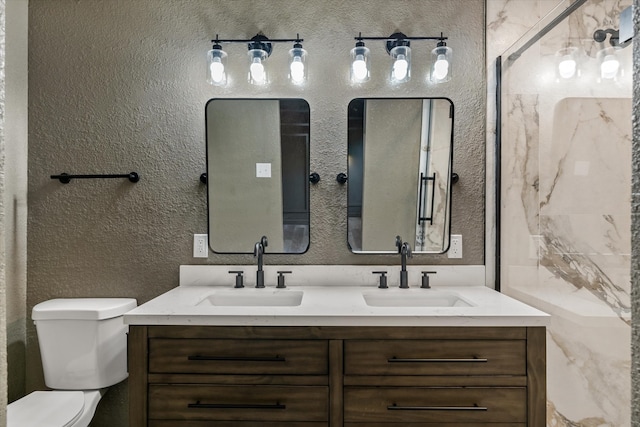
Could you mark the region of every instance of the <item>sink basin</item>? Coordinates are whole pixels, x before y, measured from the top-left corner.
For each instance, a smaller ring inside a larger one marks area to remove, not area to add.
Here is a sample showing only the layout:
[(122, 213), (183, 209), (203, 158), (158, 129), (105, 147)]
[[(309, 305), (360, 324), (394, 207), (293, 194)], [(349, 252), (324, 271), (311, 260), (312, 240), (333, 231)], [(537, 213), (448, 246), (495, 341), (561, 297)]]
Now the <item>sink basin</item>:
[(390, 289), (384, 290), (380, 290), (363, 292), (362, 294), (367, 305), (377, 307), (470, 307), (475, 305), (460, 297), (456, 292), (427, 289)]
[(219, 290), (209, 295), (196, 305), (227, 306), (300, 306), (303, 295), (303, 291), (290, 290), (286, 289), (265, 289), (244, 288), (240, 289), (229, 289)]

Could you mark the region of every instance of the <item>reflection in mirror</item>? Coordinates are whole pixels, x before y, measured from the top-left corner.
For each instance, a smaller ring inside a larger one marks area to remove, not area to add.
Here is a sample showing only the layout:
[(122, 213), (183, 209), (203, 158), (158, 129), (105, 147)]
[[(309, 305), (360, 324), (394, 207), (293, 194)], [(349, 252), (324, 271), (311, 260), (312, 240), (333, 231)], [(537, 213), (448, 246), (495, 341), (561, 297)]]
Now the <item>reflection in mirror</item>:
[(310, 115), (308, 103), (302, 99), (211, 99), (205, 107), (206, 129), (209, 245), (215, 253), (252, 253), (256, 242), (263, 236), (267, 236), (269, 244), (266, 253), (304, 253), (309, 247), (309, 135)]
[(372, 99), (357, 98), (350, 102), (348, 112), (348, 244), (354, 253), (396, 252), (395, 239), (398, 235), (411, 244), (414, 253), (443, 253), (449, 248), (450, 231), (452, 146), (453, 138), (453, 103), (446, 98)]

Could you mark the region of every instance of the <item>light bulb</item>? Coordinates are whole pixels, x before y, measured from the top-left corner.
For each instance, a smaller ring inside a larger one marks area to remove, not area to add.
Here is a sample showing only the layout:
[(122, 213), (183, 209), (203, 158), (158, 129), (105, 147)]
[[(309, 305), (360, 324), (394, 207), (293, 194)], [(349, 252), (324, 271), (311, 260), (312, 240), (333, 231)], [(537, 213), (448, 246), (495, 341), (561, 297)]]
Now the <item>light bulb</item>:
[(207, 55), (208, 59), (207, 74), (207, 82), (216, 86), (224, 86), (227, 82), (227, 78), (225, 70), (226, 60), (227, 55), (216, 41), (216, 43)]
[(569, 55), (565, 55), (562, 59), (558, 64), (558, 72), (561, 77), (567, 79), (572, 78), (576, 73), (577, 65), (575, 60)]
[(408, 62), (406, 59), (405, 55), (400, 54), (394, 62), (393, 67), (393, 78), (398, 81), (402, 81), (407, 77), (408, 69)]
[(601, 73), (601, 77), (605, 79), (611, 79), (615, 78), (618, 72), (620, 65), (619, 61), (614, 55), (610, 54), (605, 56), (600, 66)]
[(304, 64), (300, 56), (296, 55), (297, 56), (293, 56), (290, 66), (290, 70), (291, 80), (295, 83), (301, 83), (304, 79)]
[(365, 80), (368, 74), (367, 65), (363, 54), (358, 54), (352, 64), (352, 68), (354, 77), (358, 80)]
[(449, 63), (444, 54), (438, 54), (436, 62), (435, 60), (433, 71), (433, 75), (434, 79), (439, 80), (445, 79), (447, 77), (449, 69)]
[(218, 84), (224, 81), (225, 74), (224, 69), (224, 65), (219, 57), (214, 57), (210, 65), (210, 69), (211, 79), (214, 84)]
[(250, 66), (250, 72), (252, 80), (257, 83), (261, 84), (265, 82), (265, 76), (264, 65), (259, 57), (254, 57)]

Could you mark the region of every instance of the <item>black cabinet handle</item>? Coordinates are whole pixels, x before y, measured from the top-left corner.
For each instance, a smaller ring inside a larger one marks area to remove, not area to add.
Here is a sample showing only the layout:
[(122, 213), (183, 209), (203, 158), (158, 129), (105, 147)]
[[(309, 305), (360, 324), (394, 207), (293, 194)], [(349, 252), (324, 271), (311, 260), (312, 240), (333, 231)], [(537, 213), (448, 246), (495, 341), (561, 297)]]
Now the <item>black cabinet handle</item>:
[(485, 358), (464, 358), (456, 359), (434, 358), (395, 358), (388, 358), (388, 363), (485, 363), (489, 360)]
[(414, 411), (486, 411), (489, 409), (487, 407), (473, 406), (399, 406), (394, 404), (387, 407), (388, 410)]
[(269, 357), (248, 357), (236, 356), (238, 357), (230, 356), (205, 356), (195, 355), (193, 356), (188, 356), (188, 360), (195, 361), (230, 361), (253, 362), (285, 362), (286, 358), (281, 356)]
[(274, 404), (225, 404), (203, 403), (197, 402), (188, 404), (188, 408), (203, 409), (268, 409), (266, 410), (275, 409), (286, 409), (286, 405), (278, 403)]

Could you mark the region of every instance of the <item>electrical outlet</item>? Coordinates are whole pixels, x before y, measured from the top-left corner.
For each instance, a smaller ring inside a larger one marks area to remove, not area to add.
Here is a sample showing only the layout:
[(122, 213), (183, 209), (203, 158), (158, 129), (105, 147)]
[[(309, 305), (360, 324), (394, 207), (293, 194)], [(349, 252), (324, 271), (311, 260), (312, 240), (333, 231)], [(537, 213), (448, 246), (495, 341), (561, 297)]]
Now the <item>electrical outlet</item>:
[(448, 258), (462, 258), (462, 235), (451, 235), (450, 240), (450, 246), (448, 252)]
[(208, 234), (194, 234), (193, 247), (193, 258), (208, 258)]

